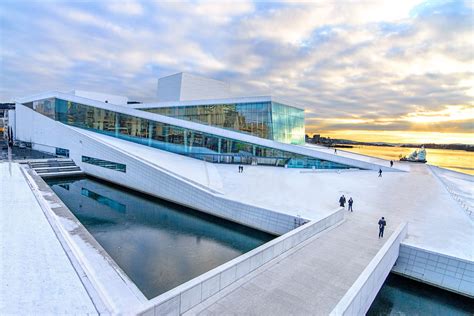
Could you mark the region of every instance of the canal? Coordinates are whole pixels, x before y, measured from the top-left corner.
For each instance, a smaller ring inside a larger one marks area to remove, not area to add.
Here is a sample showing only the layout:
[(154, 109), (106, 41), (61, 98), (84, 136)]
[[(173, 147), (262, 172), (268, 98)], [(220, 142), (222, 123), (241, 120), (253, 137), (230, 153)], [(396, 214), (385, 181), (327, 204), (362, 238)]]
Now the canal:
[(147, 298), (152, 298), (169, 290), (273, 239), (275, 236), (178, 205), (91, 178), (77, 178), (73, 179), (48, 180), (48, 184), (107, 252), (138, 287)]
[(367, 314), (369, 316), (394, 315), (445, 316), (455, 316), (474, 315), (474, 301), (466, 297), (444, 290), (391, 273), (388, 277), (375, 299)]

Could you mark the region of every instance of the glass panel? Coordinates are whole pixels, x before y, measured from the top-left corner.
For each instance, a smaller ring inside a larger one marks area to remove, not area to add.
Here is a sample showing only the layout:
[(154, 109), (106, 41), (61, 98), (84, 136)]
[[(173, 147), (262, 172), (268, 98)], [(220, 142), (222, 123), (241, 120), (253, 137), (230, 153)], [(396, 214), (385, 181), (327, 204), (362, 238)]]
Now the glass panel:
[(281, 142), (295, 144), (304, 144), (304, 135), (305, 131), (304, 118), (304, 111), (301, 109), (294, 108), (280, 103), (272, 102), (272, 112), (271, 110), (273, 133), (273, 139)]
[(271, 127), (268, 114), (270, 110), (270, 102), (260, 102), (258, 103), (220, 104), (214, 105), (204, 105), (154, 108), (143, 109), (143, 110), (180, 119), (192, 121), (199, 123), (237, 131), (247, 133), (258, 137), (270, 139), (271, 134)]
[(58, 156), (69, 157), (69, 150), (67, 149), (57, 147), (56, 150), (56, 155)]
[(126, 173), (126, 165), (96, 158), (94, 158), (86, 156), (82, 156), (82, 162), (95, 165), (98, 166)]

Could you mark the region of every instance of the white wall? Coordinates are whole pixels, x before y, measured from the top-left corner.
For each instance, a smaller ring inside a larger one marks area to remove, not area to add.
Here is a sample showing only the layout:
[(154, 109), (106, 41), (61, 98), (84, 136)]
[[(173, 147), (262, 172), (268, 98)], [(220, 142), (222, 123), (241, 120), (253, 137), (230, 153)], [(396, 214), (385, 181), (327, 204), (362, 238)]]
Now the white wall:
[(396, 264), (392, 270), (393, 272), (427, 283), (465, 295), (474, 297), (474, 262), (434, 252), (408, 245), (402, 244), (400, 248), (400, 254)]
[(377, 294), (385, 281), (399, 254), (400, 244), (405, 237), (407, 232), (407, 224), (402, 222), (392, 234), (389, 239), (377, 253), (361, 274), (330, 314), (331, 316), (348, 315), (365, 315), (370, 307)]
[(173, 289), (159, 296), (152, 299), (145, 305), (144, 309), (136, 314), (143, 315), (180, 315), (208, 299), (213, 295), (217, 295), (226, 287), (244, 277), (263, 265), (306, 240), (336, 224), (344, 219), (344, 208), (339, 209), (321, 220), (308, 223), (254, 249), (232, 260)]
[(185, 73), (180, 73), (158, 79), (158, 89), (157, 93), (159, 102), (180, 101), (196, 100), (215, 99), (227, 98), (231, 97), (230, 86), (224, 82), (212, 79)]
[(181, 83), (181, 73), (180, 73), (158, 79), (157, 92), (158, 101), (161, 102), (176, 101), (180, 101)]
[(127, 105), (128, 99), (127, 97), (123, 96), (108, 94), (101, 93), (89, 91), (79, 90), (75, 90), (70, 93), (77, 96), (86, 98), (102, 102), (105, 102), (118, 105)]
[(198, 76), (192, 75), (187, 73), (183, 73), (182, 77), (181, 88), (181, 96), (180, 100), (184, 101), (188, 100), (211, 99), (227, 98), (231, 97), (230, 92), (230, 88), (228, 84), (224, 82), (216, 80)]

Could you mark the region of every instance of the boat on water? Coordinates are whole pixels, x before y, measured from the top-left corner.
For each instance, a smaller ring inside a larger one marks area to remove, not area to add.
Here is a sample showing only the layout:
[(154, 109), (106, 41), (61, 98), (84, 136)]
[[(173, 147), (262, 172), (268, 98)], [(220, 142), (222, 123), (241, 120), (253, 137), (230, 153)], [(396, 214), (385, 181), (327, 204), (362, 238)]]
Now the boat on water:
[(423, 145), (420, 149), (417, 149), (409, 155), (404, 157), (400, 158), (400, 161), (405, 161), (414, 162), (425, 163), (427, 162), (426, 157), (426, 151)]

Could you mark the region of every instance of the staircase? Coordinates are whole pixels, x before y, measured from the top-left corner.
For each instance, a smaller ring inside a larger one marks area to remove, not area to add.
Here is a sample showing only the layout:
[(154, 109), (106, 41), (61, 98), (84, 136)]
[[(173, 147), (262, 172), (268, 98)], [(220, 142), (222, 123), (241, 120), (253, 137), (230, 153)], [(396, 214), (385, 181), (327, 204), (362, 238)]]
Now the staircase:
[(51, 159), (31, 160), (27, 162), (30, 168), (35, 170), (37, 174), (44, 178), (57, 177), (75, 176), (84, 174), (82, 170), (76, 165), (72, 159), (66, 159), (60, 158), (58, 159)]

